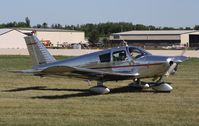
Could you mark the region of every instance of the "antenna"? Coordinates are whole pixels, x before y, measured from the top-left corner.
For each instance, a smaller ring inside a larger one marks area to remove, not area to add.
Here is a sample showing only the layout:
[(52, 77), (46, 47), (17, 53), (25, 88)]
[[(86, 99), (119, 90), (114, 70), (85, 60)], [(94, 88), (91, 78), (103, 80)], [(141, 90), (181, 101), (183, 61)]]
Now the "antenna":
[[(126, 46), (127, 48), (128, 44), (129, 43), (124, 40), (125, 39), (120, 39), (122, 40), (119, 45), (120, 46)], [(120, 35), (119, 38), (121, 38)]]

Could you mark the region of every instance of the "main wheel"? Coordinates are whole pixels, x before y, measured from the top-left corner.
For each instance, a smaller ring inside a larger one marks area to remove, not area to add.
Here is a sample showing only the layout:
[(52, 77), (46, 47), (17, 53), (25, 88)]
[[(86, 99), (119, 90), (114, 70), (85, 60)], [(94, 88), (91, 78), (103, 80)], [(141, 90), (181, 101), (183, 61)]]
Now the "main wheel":
[(106, 94), (110, 92), (110, 89), (105, 86), (101, 85), (96, 86), (92, 87), (91, 86), (90, 90), (92, 93), (99, 94)]

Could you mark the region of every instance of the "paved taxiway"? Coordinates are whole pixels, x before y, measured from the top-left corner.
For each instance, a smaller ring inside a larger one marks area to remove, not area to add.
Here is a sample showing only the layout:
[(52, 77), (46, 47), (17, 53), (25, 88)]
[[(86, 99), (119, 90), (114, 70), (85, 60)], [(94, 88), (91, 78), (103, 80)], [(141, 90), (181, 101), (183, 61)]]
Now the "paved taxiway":
[[(89, 50), (85, 49), (87, 50), (82, 49), (84, 50), (74, 49), (49, 49), (49, 52), (53, 55), (71, 56), (77, 56), (90, 53), (95, 52), (100, 50)], [(29, 55), (27, 49), (0, 49), (0, 55)], [(157, 55), (173, 56), (178, 55), (182, 55), (180, 54), (184, 51), (180, 50), (147, 50), (151, 53)], [(195, 57), (199, 58), (199, 51), (191, 50), (187, 50), (184, 55), (184, 56), (191, 57)]]

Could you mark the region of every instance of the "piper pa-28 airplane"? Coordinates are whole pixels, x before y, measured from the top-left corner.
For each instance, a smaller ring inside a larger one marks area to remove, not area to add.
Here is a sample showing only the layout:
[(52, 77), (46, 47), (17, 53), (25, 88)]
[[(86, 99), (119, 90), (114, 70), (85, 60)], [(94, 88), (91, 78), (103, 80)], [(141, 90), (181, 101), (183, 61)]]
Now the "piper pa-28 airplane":
[[(37, 37), (32, 35), (25, 37), (25, 40), (31, 57), (34, 65), (32, 69), (24, 70), (18, 70), (15, 72), (26, 73), (32, 73), (37, 76), (46, 77), (46, 76), (55, 77), (80, 78), (80, 79), (92, 81), (93, 80), (97, 81), (97, 86), (91, 87), (89, 91), (99, 94), (109, 93), (110, 91), (105, 85), (104, 87), (104, 82), (110, 81), (129, 80), (133, 80), (133, 83), (129, 84), (133, 87), (151, 88), (157, 91), (169, 92), (173, 89), (168, 83), (164, 82), (162, 78), (176, 72), (178, 64), (186, 60), (188, 58), (182, 55), (178, 56), (161, 56), (153, 55), (141, 48), (132, 46), (126, 46), (115, 48), (105, 49), (105, 50), (92, 53), (72, 58), (58, 61), (52, 56), (44, 46), (38, 39)], [(145, 78), (154, 78), (154, 84), (148, 84), (140, 81)]]

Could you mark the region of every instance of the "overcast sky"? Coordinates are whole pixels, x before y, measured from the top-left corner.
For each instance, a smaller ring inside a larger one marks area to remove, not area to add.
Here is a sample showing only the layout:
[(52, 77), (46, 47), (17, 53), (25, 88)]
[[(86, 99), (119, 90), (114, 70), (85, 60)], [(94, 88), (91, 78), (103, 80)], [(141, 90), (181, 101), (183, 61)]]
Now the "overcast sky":
[(13, 21), (24, 21), (25, 17), (29, 16), (32, 26), (41, 23), (46, 22), (51, 25), (53, 23), (59, 23), (63, 25), (72, 25), (90, 23), (101, 23), (110, 21), (113, 22), (120, 22), (122, 21), (127, 22), (131, 22), (135, 24), (139, 23), (147, 25), (164, 26), (180, 27), (184, 27), (188, 26), (192, 27), (197, 24), (199, 25), (199, 0), (2, 0), (0, 4), (0, 23), (5, 23)]

